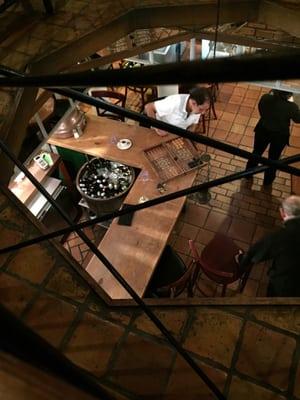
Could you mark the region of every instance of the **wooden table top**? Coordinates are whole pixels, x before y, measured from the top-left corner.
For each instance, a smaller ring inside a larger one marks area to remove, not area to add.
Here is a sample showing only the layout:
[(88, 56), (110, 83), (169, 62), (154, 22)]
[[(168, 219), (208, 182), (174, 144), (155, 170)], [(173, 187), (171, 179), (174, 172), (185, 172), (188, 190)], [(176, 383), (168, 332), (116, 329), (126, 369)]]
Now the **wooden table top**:
[[(23, 204), (27, 204), (33, 197), (37, 193), (37, 189), (26, 176), (24, 179), (19, 182), (11, 181), (8, 187), (14, 194)], [(45, 170), (42, 169), (32, 160), (28, 168), (29, 172), (37, 179), (39, 183), (43, 183), (46, 177), (50, 175), (57, 167), (61, 159), (59, 155), (51, 152), (51, 157), (53, 161), (53, 165)]]
[[(87, 125), (82, 136), (77, 139), (72, 138), (63, 139), (52, 137), (48, 138), (48, 143), (58, 146), (63, 147), (94, 156), (119, 162), (139, 168), (143, 168), (145, 164), (145, 157), (142, 151), (165, 141), (169, 140), (176, 135), (170, 134), (162, 138), (152, 130), (134, 125), (129, 125), (123, 122), (117, 121), (103, 117), (91, 116), (87, 116)], [(129, 138), (133, 144), (131, 148), (127, 150), (119, 150), (116, 145), (119, 139)]]
[[(118, 225), (116, 218), (112, 223), (101, 242), (98, 248), (142, 298), (163, 250), (184, 204), (186, 198), (181, 198), (146, 209), (135, 212), (131, 226)], [(157, 189), (159, 179), (144, 155), (143, 150), (176, 136), (170, 134), (165, 137), (160, 137), (152, 130), (145, 128), (107, 119), (103, 117), (89, 117), (87, 125), (83, 135), (78, 139), (69, 138), (65, 139), (49, 138), (48, 143), (119, 162), (140, 168), (141, 171), (124, 202), (128, 204), (137, 204), (141, 196), (151, 199), (161, 196)], [(115, 279), (95, 255), (94, 255), (85, 269), (112, 299), (127, 299), (131, 297)], [(191, 186), (196, 176), (196, 171), (192, 171), (186, 175), (178, 177), (167, 183), (164, 195)], [(116, 142), (124, 137), (132, 140), (133, 146), (126, 151), (117, 149)]]

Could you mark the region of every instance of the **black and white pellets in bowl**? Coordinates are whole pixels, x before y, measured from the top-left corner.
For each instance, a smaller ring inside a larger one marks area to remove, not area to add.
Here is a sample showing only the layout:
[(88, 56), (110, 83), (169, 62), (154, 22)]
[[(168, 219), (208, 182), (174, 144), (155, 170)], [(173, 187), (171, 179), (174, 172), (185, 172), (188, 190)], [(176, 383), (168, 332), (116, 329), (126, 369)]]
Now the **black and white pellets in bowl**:
[(77, 188), (92, 210), (96, 211), (98, 215), (104, 212), (112, 211), (119, 208), (122, 202), (122, 199), (129, 190), (133, 183), (135, 178), (135, 172), (133, 168), (119, 163), (99, 158), (94, 158), (82, 166), (78, 173), (76, 182)]

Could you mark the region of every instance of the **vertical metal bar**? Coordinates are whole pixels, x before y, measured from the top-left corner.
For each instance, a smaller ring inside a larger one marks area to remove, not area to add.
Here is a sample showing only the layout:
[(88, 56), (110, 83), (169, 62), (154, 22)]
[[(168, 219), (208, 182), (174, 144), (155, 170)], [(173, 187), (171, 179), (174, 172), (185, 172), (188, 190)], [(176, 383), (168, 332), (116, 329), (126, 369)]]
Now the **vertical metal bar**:
[(54, 10), (53, 5), (51, 0), (43, 0), (44, 7), (46, 11), (47, 14), (52, 15), (54, 14)]
[(40, 117), (38, 113), (38, 111), (34, 116), (35, 119), (39, 127), (44, 138), (48, 138), (49, 136)]

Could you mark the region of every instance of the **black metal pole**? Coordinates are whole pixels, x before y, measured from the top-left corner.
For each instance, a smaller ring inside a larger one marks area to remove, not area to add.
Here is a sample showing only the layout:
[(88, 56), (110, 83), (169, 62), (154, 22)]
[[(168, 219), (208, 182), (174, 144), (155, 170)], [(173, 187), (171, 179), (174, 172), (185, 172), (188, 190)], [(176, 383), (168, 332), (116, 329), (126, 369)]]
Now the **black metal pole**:
[(178, 127), (146, 116), (109, 103), (102, 100), (91, 97), (71, 89), (55, 89), (53, 92), (67, 96), (79, 101), (110, 111), (139, 122), (149, 123), (154, 127), (167, 131), (181, 137), (184, 137), (192, 141), (209, 146), (234, 155), (244, 158), (254, 160), (259, 163), (270, 166), (282, 171), (299, 176), (300, 176), (300, 169), (295, 168), (281, 163), (281, 161), (270, 160), (270, 159), (256, 155), (247, 151), (212, 138), (205, 135), (198, 135), (187, 130)]
[[(134, 120), (138, 122), (147, 123), (147, 124), (151, 123), (152, 126), (160, 129), (165, 130), (177, 135), (207, 146), (215, 148), (243, 158), (250, 159), (263, 164), (271, 166), (279, 170), (298, 176), (300, 176), (300, 169), (288, 166), (283, 164), (279, 161), (271, 160), (264, 157), (258, 156), (249, 152), (223, 142), (216, 140), (204, 135), (197, 135), (186, 130), (152, 118), (144, 115), (112, 104), (102, 100), (94, 98), (72, 89), (61, 89), (55, 88), (53, 89), (49, 88), (54, 92), (93, 106), (102, 108), (106, 110)], [(9, 76), (14, 76), (21, 77), (25, 75), (6, 67), (0, 66), (0, 73)]]
[[(207, 190), (214, 187), (250, 176), (265, 171), (270, 167), (264, 166), (252, 168), (244, 171), (232, 174), (207, 182), (163, 196), (153, 199), (143, 203), (129, 206), (124, 209), (118, 210), (100, 217), (97, 217), (91, 221), (90, 220), (65, 228), (28, 240), (21, 242), (17, 244), (0, 249), (0, 255), (8, 252), (15, 251), (28, 246), (36, 244), (43, 241), (52, 239), (56, 237), (70, 233), (77, 229), (81, 229), (92, 226), (98, 223), (124, 215), (130, 213), (144, 209), (191, 194), (195, 193), (202, 190)], [(300, 161), (300, 155), (296, 155), (282, 160), (282, 162), (289, 163)], [(23, 173), (28, 171), (21, 163)], [(1, 147), (1, 140), (0, 142), (0, 149)]]
[(10, 7), (18, 2), (18, 0), (7, 0), (5, 1), (4, 2), (4, 3), (0, 5), (0, 14), (7, 10)]
[[(144, 302), (122, 276), (109, 261), (99, 250), (96, 245), (92, 242), (82, 230), (76, 228), (75, 230), (78, 235), (86, 244), (93, 253), (104, 265), (122, 286), (130, 295), (170, 343), (183, 358), (203, 381), (219, 400), (226, 400), (222, 393), (207, 375), (203, 371), (195, 361), (162, 323), (148, 306)], [(71, 227), (72, 225), (72, 221), (67, 213), (66, 214), (45, 189), (29, 171), (25, 168), (4, 143), (0, 140), (0, 147), (10, 159), (12, 161), (22, 170), (27, 177), (38, 189), (46, 198), (54, 208)]]
[(10, 354), (38, 368), (43, 369), (43, 371), (48, 372), (67, 382), (73, 386), (95, 397), (95, 399), (113, 400), (114, 398), (107, 393), (102, 387), (98, 385), (93, 377), (86, 373), (86, 371), (76, 366), (59, 351), (29, 328), (2, 305), (0, 303), (0, 318), (1, 322), (0, 337), (0, 346), (1, 350)]
[(190, 83), (213, 82), (229, 82), (286, 79), (295, 79), (300, 77), (300, 52), (298, 51), (292, 54), (287, 53), (260, 55), (246, 55), (212, 59), (166, 64), (162, 64), (140, 68), (115, 70), (99, 70), (75, 73), (62, 73), (54, 75), (38, 75), (22, 77), (0, 78), (0, 86), (29, 87), (49, 87), (47, 88), (68, 87), (111, 86), (124, 86), (141, 85)]
[(52, 15), (54, 14), (54, 10), (53, 5), (51, 0), (43, 0), (44, 7), (47, 14)]

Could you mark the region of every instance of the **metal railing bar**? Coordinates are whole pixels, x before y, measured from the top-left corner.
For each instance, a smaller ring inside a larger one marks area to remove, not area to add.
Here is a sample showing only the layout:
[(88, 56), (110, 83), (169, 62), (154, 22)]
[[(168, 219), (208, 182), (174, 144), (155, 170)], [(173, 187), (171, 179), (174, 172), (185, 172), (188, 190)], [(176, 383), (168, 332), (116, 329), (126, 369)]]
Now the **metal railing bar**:
[[(124, 209), (118, 210), (108, 214), (74, 225), (73, 224), (69, 227), (54, 231), (29, 240), (23, 241), (17, 244), (0, 249), (0, 255), (8, 252), (15, 251), (28, 246), (36, 244), (43, 241), (53, 239), (59, 236), (70, 233), (77, 229), (81, 229), (93, 226), (98, 223), (124, 215), (130, 213), (144, 209), (186, 196), (197, 192), (201, 190), (209, 189), (220, 185), (251, 176), (258, 173), (266, 171), (269, 167), (267, 166), (259, 166), (253, 168), (232, 174), (197, 185), (150, 200), (143, 203), (129, 206)], [(300, 154), (283, 159), (282, 162), (291, 163), (300, 161)], [(0, 140), (0, 149), (2, 144)], [(21, 164), (23, 169), (26, 168)]]
[(244, 158), (254, 160), (265, 165), (272, 166), (281, 171), (300, 176), (300, 169), (299, 169), (282, 164), (281, 161), (277, 161), (253, 154), (247, 151), (204, 135), (198, 135), (182, 128), (166, 123), (118, 106), (113, 105), (101, 100), (83, 94), (75, 90), (69, 89), (55, 89), (54, 92), (71, 97), (76, 100), (95, 106), (101, 107), (106, 110), (114, 112), (139, 122), (150, 123), (154, 127), (165, 130), (178, 136), (186, 138), (190, 140), (228, 153), (234, 155)]
[(59, 351), (28, 327), (1, 304), (0, 305), (0, 316), (1, 320), (0, 339), (0, 349), (38, 368), (42, 368), (45, 372), (50, 373), (59, 378), (64, 380), (75, 387), (88, 393), (98, 399), (109, 400), (115, 399), (107, 393), (102, 387), (98, 385), (94, 378), (81, 368), (75, 365)]
[[(158, 120), (149, 117), (133, 111), (129, 110), (123, 108), (81, 93), (75, 90), (69, 89), (48, 89), (56, 93), (70, 97), (81, 102), (97, 107), (97, 106), (133, 120), (144, 123), (150, 123), (154, 127), (165, 130), (169, 132), (207, 146), (215, 148), (220, 150), (243, 158), (250, 159), (263, 164), (272, 166), (279, 170), (298, 176), (300, 176), (300, 169), (287, 166), (278, 161), (273, 160), (253, 154), (245, 150), (239, 149), (239, 148), (217, 140), (204, 135), (197, 135), (186, 130)], [(0, 66), (0, 73), (15, 76), (24, 76), (24, 75), (6, 67)]]
[(4, 2), (4, 3), (0, 5), (0, 14), (7, 10), (9, 8), (13, 5), (17, 3), (18, 3), (19, 0), (7, 0), (5, 1)]
[(132, 69), (88, 71), (75, 73), (62, 73), (54, 75), (39, 75), (20, 77), (0, 78), (0, 86), (28, 87), (29, 86), (54, 88), (61, 87), (76, 87), (101, 86), (105, 85), (110, 86), (119, 86), (188, 83), (252, 81), (263, 80), (292, 79), (300, 78), (300, 51), (294, 53), (284, 52), (275, 54), (261, 55), (245, 55), (196, 61), (154, 65), (141, 68)]
[[(160, 331), (168, 341), (203, 381), (219, 400), (227, 400), (222, 393), (212, 381), (204, 372), (194, 360), (157, 317), (138, 295), (134, 290), (97, 247), (87, 236), (81, 229), (75, 228), (75, 231), (79, 237), (83, 240), (96, 257), (100, 260), (121, 285), (130, 295)], [(38, 189), (58, 212), (71, 227), (73, 222), (70, 218), (52, 198), (50, 194), (45, 189), (27, 169), (22, 164), (2, 141), (0, 141), (0, 149), (8, 156), (10, 160), (14, 162), (26, 176)]]

